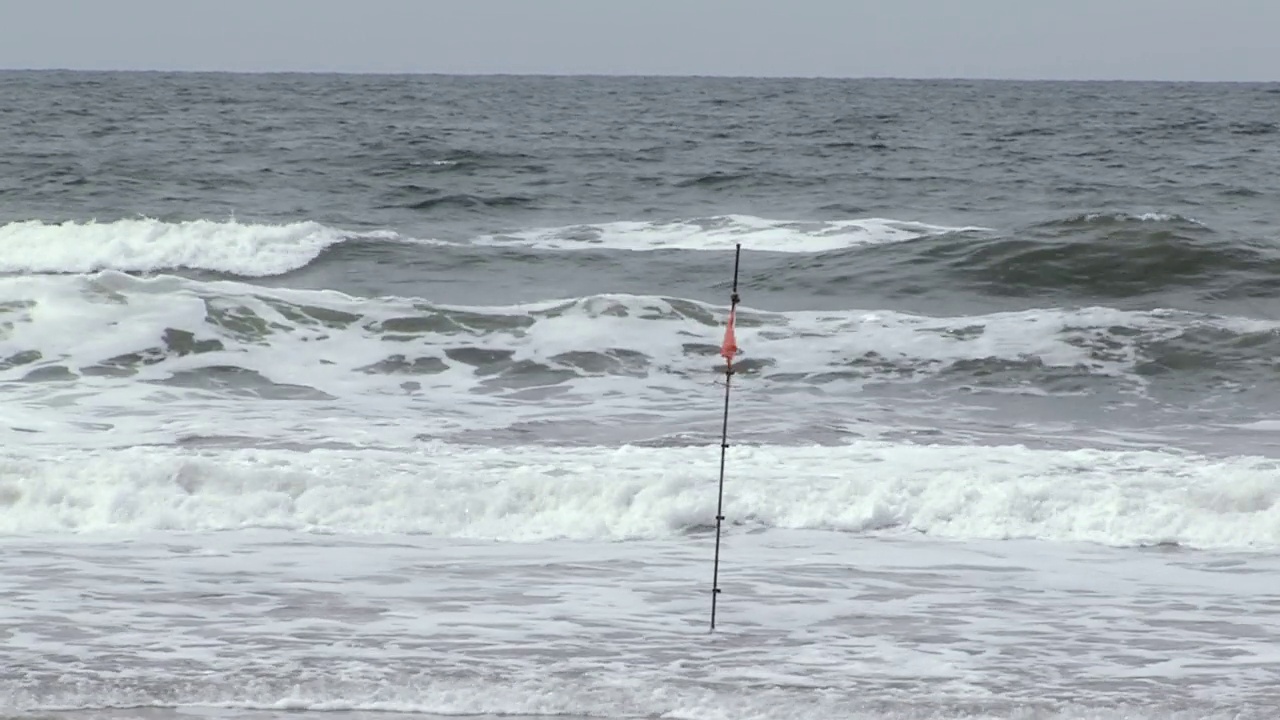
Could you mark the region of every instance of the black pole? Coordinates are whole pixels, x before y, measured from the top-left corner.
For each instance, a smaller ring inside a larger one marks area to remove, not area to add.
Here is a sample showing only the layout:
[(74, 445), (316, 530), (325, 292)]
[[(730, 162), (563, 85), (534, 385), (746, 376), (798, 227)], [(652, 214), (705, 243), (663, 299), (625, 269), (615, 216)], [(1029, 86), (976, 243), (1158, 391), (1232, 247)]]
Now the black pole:
[[(713, 632), (716, 624), (717, 599), (720, 592), (718, 579), (721, 539), (721, 529), (724, 518), (723, 511), (724, 479), (727, 447), (727, 434), (731, 381), (733, 373), (732, 357), (727, 357), (725, 371), (725, 389), (721, 447), (718, 499), (716, 517), (716, 531), (710, 628)], [(741, 245), (736, 244), (733, 280), (731, 295), (731, 319), (739, 301), (738, 286), (739, 265)]]

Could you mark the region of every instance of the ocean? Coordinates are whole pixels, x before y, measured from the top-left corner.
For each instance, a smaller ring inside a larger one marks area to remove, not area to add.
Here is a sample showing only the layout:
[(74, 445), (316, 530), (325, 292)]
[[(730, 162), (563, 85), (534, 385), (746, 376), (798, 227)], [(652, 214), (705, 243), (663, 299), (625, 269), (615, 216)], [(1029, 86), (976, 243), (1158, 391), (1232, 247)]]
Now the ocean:
[[(1280, 708), (1280, 85), (779, 79), (175, 74), (0, 72), (0, 718), (200, 720), (476, 718), (974, 720), (1275, 720)], [(719, 354), (739, 245), (738, 357), (730, 391), (716, 630), (709, 629), (726, 374)]]

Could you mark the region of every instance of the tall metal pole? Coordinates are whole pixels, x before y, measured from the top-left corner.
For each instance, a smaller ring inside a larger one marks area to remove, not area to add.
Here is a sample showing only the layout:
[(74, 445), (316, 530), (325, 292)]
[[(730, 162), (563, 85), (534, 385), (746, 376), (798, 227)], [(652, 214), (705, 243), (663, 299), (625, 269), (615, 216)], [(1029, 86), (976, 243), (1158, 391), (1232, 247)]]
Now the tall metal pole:
[(714, 631), (716, 624), (717, 598), (721, 592), (718, 583), (722, 524), (725, 518), (723, 512), (724, 483), (726, 455), (728, 447), (727, 436), (731, 383), (731, 379), (734, 373), (732, 356), (736, 353), (736, 342), (733, 342), (734, 322), (737, 305), (739, 301), (738, 288), (739, 265), (741, 245), (737, 244), (735, 251), (734, 269), (729, 320), (726, 330), (726, 341), (721, 353), (725, 356), (725, 387), (717, 510), (715, 518), (716, 522), (715, 551), (713, 571), (713, 580), (710, 630)]

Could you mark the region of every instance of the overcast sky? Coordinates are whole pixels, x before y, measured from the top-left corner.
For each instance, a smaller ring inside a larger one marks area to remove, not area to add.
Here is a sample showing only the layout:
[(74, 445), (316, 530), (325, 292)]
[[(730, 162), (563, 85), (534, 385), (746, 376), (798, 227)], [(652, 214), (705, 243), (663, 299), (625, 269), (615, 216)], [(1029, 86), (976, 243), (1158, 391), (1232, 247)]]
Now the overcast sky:
[(1280, 0), (0, 0), (0, 68), (22, 68), (568, 74), (607, 74), (1205, 80), (1280, 80)]

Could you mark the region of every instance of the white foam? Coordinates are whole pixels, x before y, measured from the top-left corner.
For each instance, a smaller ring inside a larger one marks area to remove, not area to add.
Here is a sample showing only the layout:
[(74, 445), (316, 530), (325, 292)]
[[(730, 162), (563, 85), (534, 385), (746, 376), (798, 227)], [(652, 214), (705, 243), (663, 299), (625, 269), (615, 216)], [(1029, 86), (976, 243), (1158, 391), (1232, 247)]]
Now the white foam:
[[(0, 433), (13, 442), (44, 445), (173, 442), (186, 437), (235, 433), (283, 442), (399, 443), (421, 433), (439, 438), (455, 432), (496, 430), (529, 423), (566, 422), (585, 428), (621, 427), (630, 440), (707, 429), (715, 405), (698, 399), (713, 396), (725, 308), (674, 298), (604, 295), (503, 307), (451, 308), (409, 298), (354, 298), (336, 292), (262, 288), (231, 281), (201, 282), (170, 276), (138, 278), (111, 271), (88, 276), (35, 276), (0, 278), (0, 359), (27, 358), (0, 369), (8, 401), (0, 407)], [(969, 317), (939, 318), (889, 312), (770, 312), (740, 307), (739, 343), (745, 360), (759, 363), (741, 383), (734, 410), (746, 425), (761, 432), (853, 414), (866, 383), (923, 383), (961, 362), (997, 360), (1111, 377), (1140, 390), (1141, 343), (1175, 336), (1199, 325), (1254, 331), (1276, 327), (1275, 323), (1168, 311), (1135, 312), (1098, 308), (1034, 310)], [(170, 381), (180, 373), (204, 373), (220, 367), (251, 371), (256, 387), (174, 386)], [(479, 368), (460, 351), (509, 355), (507, 369), (526, 364), (545, 368), (536, 380), (504, 375), (503, 364)], [(166, 346), (176, 331), (205, 349), (198, 353)], [(290, 386), (292, 395), (255, 397), (262, 382)], [(893, 409), (895, 426), (910, 422), (910, 407), (900, 402)], [(427, 320), (457, 310), (454, 323)], [(1015, 376), (1006, 390), (1026, 393), (1020, 382)], [(936, 402), (919, 411), (938, 418)], [(1115, 336), (1115, 325), (1138, 331)], [(59, 382), (32, 382), (33, 377), (65, 379)], [(587, 364), (575, 359), (594, 352)]]
[(327, 247), (344, 240), (342, 232), (314, 222), (299, 222), (275, 225), (199, 220), (172, 223), (146, 218), (97, 223), (24, 221), (0, 225), (0, 272), (53, 273), (83, 273), (97, 270), (142, 271), (182, 268), (211, 270), (245, 276), (269, 276), (283, 273), (305, 266)]
[(707, 635), (711, 540), (707, 535), (652, 542), (554, 542), (520, 545), (399, 536), (350, 538), (267, 531), (197, 534), (158, 533), (117, 543), (94, 537), (26, 540), (0, 536), (0, 576), (10, 591), (0, 609), (7, 672), (0, 674), (0, 708), (44, 717), (62, 709), (81, 709), (68, 717), (229, 717), (372, 718), (381, 712), (436, 716), (737, 719), (1016, 720), (1199, 720), (1271, 718), (1276, 698), (1274, 676), (1280, 610), (1273, 602), (1276, 559), (1269, 555), (1137, 552), (1037, 543), (863, 539), (813, 532), (740, 533), (731, 528), (725, 539), (717, 633)]
[(727, 215), (702, 218), (666, 221), (621, 221), (540, 229), (479, 237), (472, 242), (479, 245), (519, 246), (551, 250), (601, 249), (643, 251), (679, 249), (684, 250), (730, 250), (739, 242), (747, 250), (792, 253), (815, 253), (854, 247), (907, 241), (931, 235), (987, 230), (975, 227), (947, 227), (916, 222), (877, 218), (825, 221), (798, 221), (769, 219), (744, 215)]
[[(0, 533), (135, 533), (153, 530), (224, 530), (263, 528), (349, 533), (423, 533), (435, 536), (528, 542), (559, 538), (602, 540), (675, 537), (713, 517), (719, 455), (715, 448), (476, 448), (432, 444), (404, 450), (184, 450), (167, 446), (112, 450), (0, 455)], [(918, 533), (953, 539), (1025, 538), (1118, 545), (1170, 543), (1209, 548), (1280, 548), (1280, 500), (1274, 460), (1244, 457), (1224, 459), (1151, 451), (1033, 450), (1017, 446), (985, 447), (861, 442), (838, 447), (733, 447), (729, 453), (725, 503), (730, 521), (759, 527), (856, 532)]]

